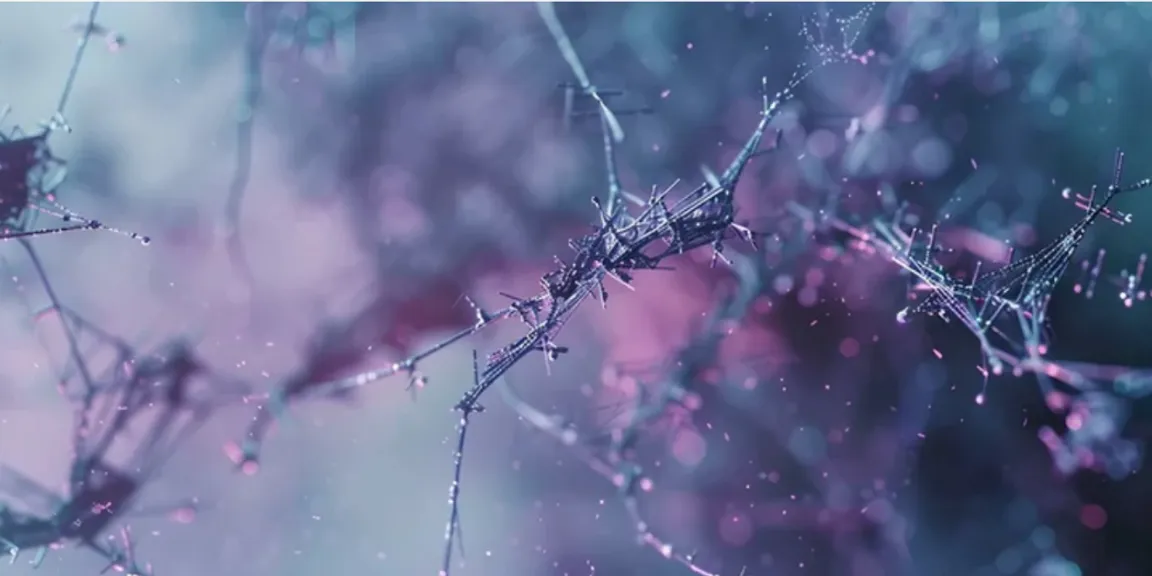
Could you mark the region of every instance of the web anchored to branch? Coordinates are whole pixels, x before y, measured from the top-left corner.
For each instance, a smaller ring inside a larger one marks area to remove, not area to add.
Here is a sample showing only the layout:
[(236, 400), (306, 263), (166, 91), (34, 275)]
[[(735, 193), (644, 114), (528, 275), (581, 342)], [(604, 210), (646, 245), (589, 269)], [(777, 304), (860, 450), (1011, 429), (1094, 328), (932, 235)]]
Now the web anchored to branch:
[[(1116, 151), (1112, 182), (1100, 193), (1094, 186), (1087, 196), (1076, 195), (1066, 188), (1061, 194), (1085, 214), (1052, 242), (999, 268), (986, 272), (979, 261), (971, 272), (948, 270), (937, 257), (948, 249), (938, 244), (935, 224), (925, 235), (917, 227), (905, 232), (906, 206), (901, 206), (891, 218), (877, 218), (864, 226), (854, 225), (832, 214), (814, 212), (795, 204), (789, 206), (809, 230), (834, 230), (847, 236), (849, 248), (862, 253), (877, 254), (899, 267), (910, 277), (909, 304), (898, 313), (897, 320), (903, 324), (921, 315), (959, 322), (981, 344), (983, 387), (975, 402), (984, 404), (990, 378), (1008, 373), (1017, 378), (1029, 373), (1038, 379), (1051, 409), (1068, 414), (1071, 424), (1064, 440), (1048, 427), (1041, 430), (1041, 438), (1054, 455), (1058, 466), (1068, 472), (1083, 467), (1099, 469), (1118, 477), (1129, 474), (1137, 463), (1138, 451), (1133, 443), (1119, 437), (1127, 412), (1118, 398), (1141, 396), (1148, 393), (1149, 371), (1133, 368), (1058, 361), (1048, 358), (1048, 308), (1054, 293), (1090, 228), (1101, 219), (1121, 225), (1131, 222), (1132, 215), (1116, 211), (1110, 205), (1119, 195), (1152, 187), (1150, 178), (1123, 184), (1124, 153)], [(1137, 287), (1143, 272), (1143, 259), (1133, 275), (1124, 271), (1121, 298), (1128, 307), (1140, 293)], [(1090, 272), (1086, 266), (1073, 291), (1092, 293), (1102, 265), (1102, 250)]]
[(1098, 202), (1095, 190), (1078, 206), (1086, 212), (1083, 217), (1054, 241), (1031, 254), (1013, 260), (999, 269), (982, 272), (980, 265), (966, 278), (951, 274), (935, 258), (941, 248), (937, 243), (935, 226), (929, 231), (924, 244), (918, 244), (919, 229), (906, 233), (901, 229), (902, 211), (898, 212), (892, 224), (876, 220), (870, 230), (847, 229), (870, 246), (881, 249), (889, 259), (908, 273), (915, 281), (912, 296), (916, 301), (899, 312), (897, 320), (903, 323), (918, 315), (937, 316), (946, 320), (956, 319), (979, 339), (988, 366), (993, 374), (1002, 374), (1006, 347), (1018, 349), (1030, 358), (1041, 356), (1047, 351), (1044, 333), (1048, 305), (1059, 281), (1063, 276), (1090, 227), (1102, 216), (1120, 223), (1131, 220), (1128, 216), (1109, 210), (1109, 205), (1118, 195), (1152, 186), (1152, 180), (1144, 179), (1127, 186), (1121, 184), (1124, 154), (1117, 151), (1113, 180)]
[[(85, 22), (79, 29), (80, 37), (69, 72), (56, 107), (50, 119), (41, 123), (39, 132), (29, 133), (18, 127), (11, 128), (6, 135), (0, 131), (0, 240), (24, 238), (82, 230), (103, 230), (132, 238), (147, 246), (151, 238), (134, 232), (121, 230), (104, 224), (98, 220), (82, 216), (64, 206), (56, 199), (56, 191), (67, 176), (66, 162), (52, 154), (49, 144), (49, 137), (56, 132), (72, 132), (64, 114), (87, 47), (92, 36), (107, 33), (95, 22), (100, 3), (93, 3)], [(62, 222), (61, 226), (42, 228), (34, 227), (36, 217), (41, 214), (53, 217)], [(0, 113), (1, 123), (9, 111), (7, 107)]]

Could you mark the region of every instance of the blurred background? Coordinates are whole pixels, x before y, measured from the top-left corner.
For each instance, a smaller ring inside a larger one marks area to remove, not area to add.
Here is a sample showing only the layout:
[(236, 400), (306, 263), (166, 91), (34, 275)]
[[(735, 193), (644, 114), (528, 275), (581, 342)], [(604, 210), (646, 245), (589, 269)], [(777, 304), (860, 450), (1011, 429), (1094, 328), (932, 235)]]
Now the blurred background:
[[(1052, 303), (1052, 357), (1102, 377), (1093, 390), (1044, 390), (1031, 376), (993, 378), (981, 405), (978, 343), (957, 325), (925, 320), (897, 326), (907, 284), (890, 265), (799, 227), (784, 208), (791, 202), (853, 221), (884, 215), (876, 191), (907, 200), (924, 221), (944, 223), (945, 243), (993, 259), (1004, 240), (1024, 251), (1058, 237), (1082, 215), (1059, 191), (1109, 183), (1115, 148), (1127, 152), (1126, 180), (1147, 177), (1146, 101), (1152, 85), (1151, 7), (1143, 4), (879, 4), (861, 21), (862, 5), (769, 3), (563, 4), (556, 8), (595, 84), (627, 91), (613, 104), (654, 113), (623, 117), (622, 180), (640, 194), (728, 163), (758, 121), (761, 76), (778, 90), (820, 42), (860, 57), (817, 69), (775, 122), (782, 149), (753, 163), (737, 191), (740, 220), (773, 235), (772, 280), (752, 312), (727, 340), (695, 411), (672, 414), (641, 445), (655, 484), (643, 503), (654, 529), (721, 575), (1147, 575), (1152, 559), (1143, 540), (1152, 499), (1140, 453), (1150, 429), (1144, 372), (1095, 369), (1152, 365), (1149, 304), (1124, 305), (1117, 277), (1132, 272), (1152, 238), (1144, 218), (1152, 202), (1140, 194), (1115, 201), (1134, 223), (1095, 225)], [(184, 337), (212, 370), (262, 390), (312, 370), (317, 348), (334, 338), (356, 352), (324, 374), (347, 375), (405, 357), (473, 321), (464, 295), (491, 309), (538, 290), (538, 279), (596, 217), (589, 198), (603, 191), (604, 169), (596, 123), (565, 123), (559, 84), (574, 79), (532, 4), (180, 4), (104, 4), (66, 114), (73, 133), (52, 136), (53, 149), (71, 168), (59, 198), (79, 213), (153, 236), (147, 248), (110, 234), (70, 233), (35, 240), (50, 283), (66, 306), (142, 351)], [(376, 383), (347, 399), (293, 404), (265, 446), (258, 475), (240, 475), (220, 447), (242, 439), (257, 403), (219, 410), (148, 483), (132, 516), (138, 556), (164, 575), (435, 574), (439, 569), (457, 417), (449, 411), (471, 382), (471, 348), (487, 353), (519, 336), (523, 327), (507, 324), (446, 350), (420, 366), (429, 383), (413, 393), (403, 377)], [(688, 571), (639, 546), (611, 487), (493, 398), (470, 431), (460, 511), (466, 552), (459, 576), (684, 574)], [(590, 304), (562, 334), (572, 352), (551, 366), (530, 359), (511, 372), (508, 382), (537, 405), (602, 430), (693, 334), (730, 278), (703, 254), (689, 254), (672, 271), (638, 274), (635, 293), (614, 287), (607, 312)], [(60, 493), (67, 479), (73, 411), (55, 389), (70, 365), (59, 326), (33, 317), (48, 301), (24, 251), (6, 244), (0, 323), (0, 463)], [(4, 127), (34, 127), (53, 113), (89, 4), (0, 5), (0, 100), (13, 107)], [(53, 551), (35, 575), (97, 574), (105, 562), (82, 549)], [(1080, 266), (1107, 249), (1094, 299), (1072, 291)], [(169, 518), (164, 510), (195, 500), (199, 513)], [(4, 573), (33, 574), (23, 557)]]

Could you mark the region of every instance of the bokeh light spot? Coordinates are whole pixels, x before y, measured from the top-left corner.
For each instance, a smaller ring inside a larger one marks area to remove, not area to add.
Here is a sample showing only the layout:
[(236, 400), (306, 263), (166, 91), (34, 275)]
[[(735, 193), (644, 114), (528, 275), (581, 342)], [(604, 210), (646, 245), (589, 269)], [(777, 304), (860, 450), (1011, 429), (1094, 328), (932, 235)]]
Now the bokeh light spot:
[(707, 448), (706, 443), (702, 436), (694, 430), (685, 429), (677, 431), (672, 442), (672, 453), (676, 460), (685, 466), (690, 467), (694, 467), (700, 464), (705, 457)]
[(1082, 507), (1080, 511), (1080, 519), (1083, 525), (1092, 530), (1098, 530), (1104, 527), (1107, 522), (1107, 512), (1101, 507), (1094, 504), (1089, 504)]

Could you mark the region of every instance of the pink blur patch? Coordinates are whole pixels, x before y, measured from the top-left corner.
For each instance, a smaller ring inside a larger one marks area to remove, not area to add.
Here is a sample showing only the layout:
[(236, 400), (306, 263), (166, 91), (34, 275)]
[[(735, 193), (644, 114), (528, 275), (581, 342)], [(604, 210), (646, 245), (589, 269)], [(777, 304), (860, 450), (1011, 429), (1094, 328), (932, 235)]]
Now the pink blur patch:
[(687, 429), (681, 429), (676, 433), (672, 443), (671, 451), (676, 460), (687, 467), (694, 467), (700, 464), (706, 455), (707, 449), (706, 443), (702, 436), (693, 430)]
[(746, 544), (751, 540), (753, 533), (753, 525), (752, 520), (748, 515), (741, 512), (736, 512), (725, 515), (721, 520), (719, 526), (719, 533), (722, 540), (729, 545), (736, 547), (742, 546)]
[(1107, 514), (1103, 508), (1094, 504), (1089, 504), (1082, 507), (1080, 511), (1080, 519), (1083, 525), (1092, 530), (1098, 530), (1104, 527), (1107, 522)]

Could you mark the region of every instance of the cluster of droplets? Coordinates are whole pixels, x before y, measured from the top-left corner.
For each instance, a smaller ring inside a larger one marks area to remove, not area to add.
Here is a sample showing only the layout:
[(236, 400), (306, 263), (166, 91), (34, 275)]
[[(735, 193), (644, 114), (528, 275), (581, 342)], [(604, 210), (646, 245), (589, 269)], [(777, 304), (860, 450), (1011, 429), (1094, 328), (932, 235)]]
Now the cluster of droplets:
[(1117, 275), (1111, 276), (1104, 273), (1105, 266), (1106, 249), (1101, 248), (1093, 257), (1083, 259), (1080, 263), (1079, 275), (1073, 287), (1074, 293), (1083, 295), (1089, 299), (1095, 298), (1101, 278), (1114, 288), (1119, 299), (1126, 308), (1132, 308), (1135, 304), (1143, 302), (1148, 299), (1148, 290), (1144, 287), (1143, 282), (1148, 258), (1147, 254), (1140, 254), (1133, 269), (1123, 268)]
[[(820, 66), (838, 62), (857, 62), (865, 65), (876, 56), (876, 52), (871, 49), (859, 53), (855, 47), (861, 35), (865, 30), (875, 7), (875, 3), (868, 3), (858, 11), (845, 16), (834, 16), (822, 11), (801, 20), (800, 35), (805, 41), (809, 50), (815, 57)], [(829, 23), (834, 24), (835, 30), (829, 33)]]

